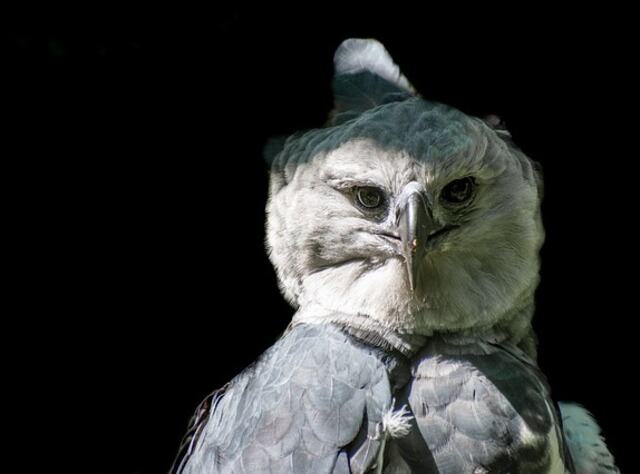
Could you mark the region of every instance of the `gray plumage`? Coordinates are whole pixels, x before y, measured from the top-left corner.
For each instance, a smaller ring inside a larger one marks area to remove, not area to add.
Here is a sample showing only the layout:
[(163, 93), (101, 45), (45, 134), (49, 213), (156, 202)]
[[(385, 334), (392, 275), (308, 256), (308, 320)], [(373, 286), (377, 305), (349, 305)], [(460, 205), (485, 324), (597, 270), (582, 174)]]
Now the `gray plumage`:
[(435, 338), (430, 340), (415, 358), (412, 381), (404, 390), (400, 402), (407, 401), (414, 415), (416, 427), (409, 436), (393, 441), (396, 446), (391, 462), (411, 468), (401, 472), (468, 473), (479, 472), (522, 473), (571, 472), (571, 462), (566, 453), (557, 415), (544, 378), (530, 358), (516, 347), (508, 344), (493, 344), (480, 341), (459, 343)]
[(542, 183), (537, 165), (514, 146), (508, 133), (494, 120), (482, 121), (448, 106), (421, 99), (381, 44), (373, 40), (346, 40), (335, 54), (334, 107), (327, 126), (295, 135), (269, 149), (272, 161), (267, 226), (267, 247), (283, 294), (298, 310), (285, 334), (261, 359), (204, 402), (196, 414), (173, 471), (184, 473), (516, 473), (611, 473), (617, 471), (594, 422), (582, 408), (566, 404), (557, 412), (545, 379), (536, 364), (536, 339), (531, 326), (544, 232), (540, 217)]
[(350, 473), (354, 469), (364, 473), (373, 463), (381, 441), (377, 431), (384, 413), (391, 405), (391, 392), (388, 374), (394, 364), (393, 357), (379, 355), (381, 350), (363, 344), (332, 326), (299, 325), (289, 331), (251, 367), (236, 378), (209, 405), (215, 409), (207, 411), (209, 418), (200, 420), (199, 436), (189, 439), (187, 449), (191, 454), (177, 470), (186, 473), (219, 472), (231, 473), (322, 472)]

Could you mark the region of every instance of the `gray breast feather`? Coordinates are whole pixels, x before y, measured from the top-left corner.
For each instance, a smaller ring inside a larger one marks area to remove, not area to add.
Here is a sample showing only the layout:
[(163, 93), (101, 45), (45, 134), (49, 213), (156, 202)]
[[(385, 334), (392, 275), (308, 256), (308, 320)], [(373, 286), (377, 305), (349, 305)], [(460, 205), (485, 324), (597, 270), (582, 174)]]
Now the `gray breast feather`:
[(412, 383), (406, 387), (402, 401), (406, 400), (415, 415), (415, 428), (408, 437), (394, 441), (390, 453), (408, 466), (407, 472), (462, 473), (558, 473), (571, 472), (570, 461), (565, 456), (559, 424), (544, 378), (533, 362), (515, 348), (480, 343), (461, 346), (448, 345), (436, 339), (427, 345), (415, 360)]
[(192, 436), (175, 472), (183, 473), (307, 473), (362, 472), (372, 464), (379, 446), (375, 433), (383, 412), (392, 402), (385, 366), (372, 351), (332, 326), (317, 327), (302, 325), (293, 328), (253, 365), (233, 380), (222, 394), (210, 400), (208, 413), (191, 430)]

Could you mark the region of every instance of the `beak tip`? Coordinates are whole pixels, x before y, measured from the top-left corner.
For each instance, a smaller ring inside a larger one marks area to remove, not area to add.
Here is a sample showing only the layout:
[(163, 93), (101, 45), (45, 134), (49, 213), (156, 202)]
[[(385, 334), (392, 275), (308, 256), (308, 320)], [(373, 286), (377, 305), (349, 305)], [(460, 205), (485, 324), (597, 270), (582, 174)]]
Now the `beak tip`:
[(407, 258), (406, 261), (406, 268), (407, 272), (406, 272), (409, 285), (411, 292), (415, 292), (415, 286), (414, 277), (411, 258)]

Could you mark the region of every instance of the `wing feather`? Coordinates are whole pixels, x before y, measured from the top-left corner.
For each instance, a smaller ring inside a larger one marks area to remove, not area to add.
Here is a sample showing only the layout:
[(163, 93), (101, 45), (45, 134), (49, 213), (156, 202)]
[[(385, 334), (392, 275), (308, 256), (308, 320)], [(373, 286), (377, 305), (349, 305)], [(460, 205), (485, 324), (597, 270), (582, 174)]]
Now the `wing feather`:
[(252, 366), (230, 382), (224, 390), (208, 397), (199, 408), (187, 434), (183, 448), (172, 472), (178, 474), (229, 472), (245, 473), (266, 472), (312, 472), (316, 473), (363, 472), (370, 467), (379, 444), (374, 438), (376, 427), (381, 421), (383, 412), (390, 407), (391, 395), (386, 369), (376, 350), (360, 343), (333, 326), (300, 325), (293, 328)]

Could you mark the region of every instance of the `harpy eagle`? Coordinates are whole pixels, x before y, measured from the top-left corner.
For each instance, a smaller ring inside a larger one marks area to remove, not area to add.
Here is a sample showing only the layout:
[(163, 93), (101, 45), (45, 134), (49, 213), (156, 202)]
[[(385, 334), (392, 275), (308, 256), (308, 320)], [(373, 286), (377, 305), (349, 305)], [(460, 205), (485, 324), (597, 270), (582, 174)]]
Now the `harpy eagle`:
[(513, 144), (507, 131), (494, 119), (481, 120), (446, 105), (422, 99), (378, 41), (353, 39), (342, 42), (335, 55), (334, 108), (327, 126), (290, 136), (276, 151), (272, 161), (267, 224), (267, 247), (283, 293), (298, 310), (283, 336), (252, 365), (200, 404), (171, 472), (186, 474), (239, 473), (438, 473), (442, 474), (527, 473), (613, 473), (618, 471), (593, 419), (584, 409), (574, 404), (554, 405), (544, 376), (536, 365), (536, 338), (531, 326), (535, 290), (539, 280), (539, 251), (545, 237), (540, 217), (541, 177), (537, 166)]

